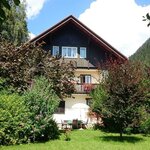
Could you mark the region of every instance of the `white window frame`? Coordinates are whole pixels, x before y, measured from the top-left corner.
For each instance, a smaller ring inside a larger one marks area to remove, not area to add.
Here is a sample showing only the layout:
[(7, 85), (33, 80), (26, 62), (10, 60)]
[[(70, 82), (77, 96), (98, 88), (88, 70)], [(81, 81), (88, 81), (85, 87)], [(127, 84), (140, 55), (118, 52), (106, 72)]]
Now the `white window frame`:
[(59, 46), (53, 46), (52, 53), (53, 56), (59, 55)]
[(91, 84), (91, 75), (85, 75), (85, 83)]
[[(80, 58), (86, 58), (87, 56), (87, 51), (86, 47), (80, 47)], [(84, 51), (84, 56), (81, 56), (81, 51)]]
[[(91, 84), (92, 82), (92, 76), (88, 74), (82, 74), (80, 80), (81, 78), (80, 83)], [(83, 77), (85, 81), (84, 82), (82, 81), (83, 79)]]
[[(62, 57), (67, 58), (77, 58), (77, 47), (73, 47), (63, 46), (62, 49)], [(74, 53), (75, 51), (75, 55)], [(69, 55), (69, 53), (70, 53), (70, 54)]]

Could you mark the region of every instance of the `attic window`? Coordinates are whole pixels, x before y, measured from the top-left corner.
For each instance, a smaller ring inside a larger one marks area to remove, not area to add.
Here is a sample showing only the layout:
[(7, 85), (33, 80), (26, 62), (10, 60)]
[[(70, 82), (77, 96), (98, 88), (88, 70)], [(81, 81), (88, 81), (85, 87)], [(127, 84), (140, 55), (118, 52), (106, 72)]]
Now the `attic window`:
[(62, 47), (62, 57), (67, 58), (77, 58), (77, 47)]
[(80, 47), (80, 58), (86, 58), (86, 47)]
[(59, 46), (53, 46), (52, 55), (54, 56), (59, 55)]

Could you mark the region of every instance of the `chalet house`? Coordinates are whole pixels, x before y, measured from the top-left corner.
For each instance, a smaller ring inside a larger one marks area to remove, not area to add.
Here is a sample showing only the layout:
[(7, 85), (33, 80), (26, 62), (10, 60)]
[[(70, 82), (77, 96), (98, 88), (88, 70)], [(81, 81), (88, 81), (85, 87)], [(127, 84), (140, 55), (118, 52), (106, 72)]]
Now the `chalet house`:
[[(73, 16), (69, 16), (60, 22), (31, 40), (31, 42), (35, 42), (44, 41), (46, 45), (45, 49), (51, 51), (52, 55), (60, 54), (66, 61), (70, 61), (70, 60), (74, 61), (76, 65), (76, 69), (75, 73), (77, 84), (75, 85), (76, 93), (72, 94), (72, 97), (64, 99), (60, 103), (58, 111), (54, 115), (54, 119), (59, 123), (64, 120), (71, 120), (76, 119), (84, 121), (90, 120), (87, 114), (89, 110), (89, 106), (90, 100), (89, 92), (99, 83), (102, 77), (98, 68), (98, 64), (106, 62), (108, 58), (119, 59), (124, 61), (128, 59), (119, 52), (108, 43), (92, 31), (77, 19)], [(105, 70), (100, 70), (103, 71)]]

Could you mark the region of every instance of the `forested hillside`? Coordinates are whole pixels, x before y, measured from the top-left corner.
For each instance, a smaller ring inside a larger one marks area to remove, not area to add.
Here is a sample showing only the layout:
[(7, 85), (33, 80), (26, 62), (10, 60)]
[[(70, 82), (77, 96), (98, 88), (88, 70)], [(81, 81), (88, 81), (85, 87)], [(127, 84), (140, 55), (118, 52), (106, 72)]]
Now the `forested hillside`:
[(135, 52), (132, 56), (129, 57), (130, 60), (135, 60), (143, 62), (145, 64), (150, 65), (150, 38)]

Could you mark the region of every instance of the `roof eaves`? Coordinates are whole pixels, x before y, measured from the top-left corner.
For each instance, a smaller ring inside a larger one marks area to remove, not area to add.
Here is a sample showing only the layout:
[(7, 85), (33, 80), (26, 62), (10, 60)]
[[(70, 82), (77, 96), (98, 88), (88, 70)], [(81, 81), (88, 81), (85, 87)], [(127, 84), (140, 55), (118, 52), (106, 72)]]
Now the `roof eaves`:
[(40, 34), (34, 38), (29, 41), (30, 42), (36, 42), (42, 39), (50, 33), (54, 31), (65, 24), (67, 22), (72, 18), (74, 17), (71, 15), (69, 16), (56, 24), (50, 28)]

